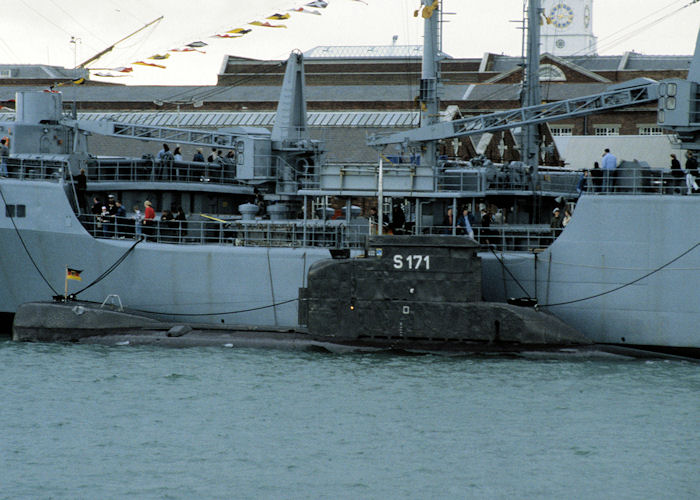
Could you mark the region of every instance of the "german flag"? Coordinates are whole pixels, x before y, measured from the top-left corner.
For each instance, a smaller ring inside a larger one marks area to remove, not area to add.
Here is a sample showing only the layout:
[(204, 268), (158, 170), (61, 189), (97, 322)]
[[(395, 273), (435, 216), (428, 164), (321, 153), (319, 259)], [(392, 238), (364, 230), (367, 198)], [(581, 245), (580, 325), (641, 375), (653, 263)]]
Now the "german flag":
[(66, 279), (81, 281), (82, 281), (82, 279), (80, 275), (82, 272), (82, 270), (78, 270), (70, 268), (66, 268)]

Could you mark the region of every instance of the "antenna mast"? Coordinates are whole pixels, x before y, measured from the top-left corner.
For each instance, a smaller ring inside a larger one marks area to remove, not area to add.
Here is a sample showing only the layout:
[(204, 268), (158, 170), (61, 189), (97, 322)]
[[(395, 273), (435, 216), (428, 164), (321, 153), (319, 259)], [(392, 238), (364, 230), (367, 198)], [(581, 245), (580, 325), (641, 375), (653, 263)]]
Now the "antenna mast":
[[(422, 62), (422, 70), (419, 99), (421, 108), (421, 127), (430, 125), (439, 122), (439, 102), (440, 59), (442, 55), (442, 39), (440, 32), (442, 11), (440, 0), (420, 0), (423, 5), (422, 14), (424, 21), (424, 38)], [(423, 164), (430, 165), (436, 164), (437, 156), (437, 145), (435, 141), (425, 142), (425, 148), (422, 152)]]
[[(540, 34), (539, 20), (544, 10), (540, 8), (540, 0), (529, 0), (528, 4), (527, 29), (527, 55), (522, 95), (522, 107), (541, 105), (541, 97), (539, 80)], [(523, 126), (522, 137), (521, 160), (533, 169), (533, 177), (536, 177), (539, 160), (539, 147), (538, 124)]]

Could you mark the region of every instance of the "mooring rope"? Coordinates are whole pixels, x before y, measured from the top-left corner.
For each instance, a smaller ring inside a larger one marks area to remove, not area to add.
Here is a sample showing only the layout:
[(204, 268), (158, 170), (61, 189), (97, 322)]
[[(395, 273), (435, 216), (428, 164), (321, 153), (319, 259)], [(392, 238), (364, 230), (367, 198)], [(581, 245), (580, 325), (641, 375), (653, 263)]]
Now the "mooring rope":
[(71, 295), (76, 296), (86, 290), (93, 286), (102, 280), (106, 277), (120, 265), (135, 248), (140, 242), (144, 241), (145, 238), (142, 235), (128, 250), (99, 276), (88, 285), (76, 292)]
[(595, 294), (587, 297), (566, 301), (556, 303), (544, 304), (537, 304), (535, 308), (546, 307), (551, 307), (570, 304), (585, 301), (612, 293), (624, 288), (632, 285), (662, 270), (683, 257), (692, 251), (700, 245), (700, 241), (691, 247), (690, 248), (671, 260), (640, 277), (634, 280), (607, 291)]
[(39, 268), (23, 239), (15, 222), (14, 217), (8, 207), (8, 205), (1, 188), (0, 190), (0, 195), (6, 208), (7, 214), (8, 214), (18, 238), (22, 245), (26, 254), (36, 270), (48, 287), (50, 288), (54, 295), (58, 295), (59, 293), (51, 284)]
[(132, 311), (150, 314), (173, 316), (191, 316), (195, 317), (227, 315), (243, 313), (270, 308), (300, 300), (298, 298), (294, 298), (285, 301), (273, 303), (268, 305), (261, 306), (245, 309), (231, 311), (208, 313), (175, 313), (155, 311), (146, 310), (134, 308), (128, 308)]
[(508, 268), (502, 260), (496, 253), (494, 249), (493, 245), (489, 245), (489, 250), (491, 251), (503, 268), (513, 280), (527, 296), (530, 300), (532, 298), (525, 288), (522, 285)]

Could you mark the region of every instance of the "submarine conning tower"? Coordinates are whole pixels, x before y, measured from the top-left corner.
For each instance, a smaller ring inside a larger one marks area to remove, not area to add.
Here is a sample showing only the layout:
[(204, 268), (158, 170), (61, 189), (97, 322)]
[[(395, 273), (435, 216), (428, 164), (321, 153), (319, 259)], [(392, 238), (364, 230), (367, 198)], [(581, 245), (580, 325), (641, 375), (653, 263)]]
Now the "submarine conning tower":
[(300, 289), (299, 322), (307, 327), (311, 335), (328, 341), (423, 349), (472, 351), (499, 345), (509, 349), (517, 345), (557, 345), (590, 344), (588, 340), (573, 329), (549, 314), (507, 304), (482, 301), (481, 278), (481, 260), (477, 253), (479, 245), (467, 236), (416, 236), (371, 236), (367, 238), (365, 256), (360, 258), (335, 258), (314, 263), (308, 273), (307, 287)]

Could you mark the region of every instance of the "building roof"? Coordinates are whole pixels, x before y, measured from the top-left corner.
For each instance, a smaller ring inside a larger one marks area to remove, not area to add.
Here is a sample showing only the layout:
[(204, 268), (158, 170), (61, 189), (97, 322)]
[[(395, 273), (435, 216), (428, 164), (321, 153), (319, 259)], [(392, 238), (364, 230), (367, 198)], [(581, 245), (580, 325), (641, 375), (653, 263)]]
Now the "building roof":
[(350, 59), (383, 58), (404, 58), (411, 57), (420, 58), (422, 55), (422, 47), (419, 45), (390, 45), (386, 46), (376, 45), (368, 46), (318, 46), (304, 52), (304, 57), (311, 59), (339, 59), (346, 58)]
[[(563, 60), (591, 71), (609, 71), (632, 70), (644, 71), (663, 70), (688, 70), (693, 55), (648, 55), (629, 52), (621, 55), (607, 56), (594, 55), (588, 56), (556, 56)], [(509, 71), (523, 64), (523, 58), (503, 55), (495, 55), (491, 54), (492, 62), (488, 70), (499, 73)]]
[[(116, 112), (94, 112), (78, 113), (78, 119), (91, 121), (100, 120), (109, 120), (139, 125), (158, 126), (180, 128), (195, 128), (252, 127), (271, 127), (274, 123), (276, 112), (202, 112)], [(309, 112), (307, 119), (309, 127), (341, 127), (346, 128), (367, 127), (378, 128), (415, 127), (419, 125), (420, 115), (417, 111), (349, 111), (345, 112)], [(14, 113), (6, 112), (0, 112), (0, 121), (14, 121)]]
[[(211, 86), (207, 87), (185, 86), (181, 87), (149, 86), (126, 86), (112, 87), (92, 86), (64, 87), (64, 100), (69, 101), (75, 97), (79, 102), (121, 103), (176, 104), (192, 104), (199, 101), (208, 102), (235, 102), (239, 103), (278, 102), (280, 94), (280, 86)], [(418, 94), (418, 82), (410, 84), (400, 85), (375, 85), (369, 86), (345, 85), (306, 86), (306, 101), (324, 102), (413, 101)], [(14, 100), (16, 91), (45, 90), (46, 86), (0, 86), (0, 101)], [(443, 100), (459, 99), (466, 87), (462, 85), (445, 86)]]
[[(520, 83), (508, 84), (500, 84), (476, 84), (467, 86), (464, 93), (459, 100), (484, 102), (485, 101), (519, 101), (521, 89), (522, 87)], [(602, 83), (569, 84), (563, 83), (556, 83), (548, 84), (544, 81), (541, 87), (541, 95), (543, 100), (548, 101), (555, 101), (575, 98), (588, 95), (596, 94), (605, 91), (609, 85)]]
[(0, 64), (0, 83), (6, 79), (19, 80), (17, 79), (28, 80), (58, 80), (73, 79), (87, 76), (87, 71), (84, 69), (71, 69), (63, 67), (47, 65), (14, 64)]

